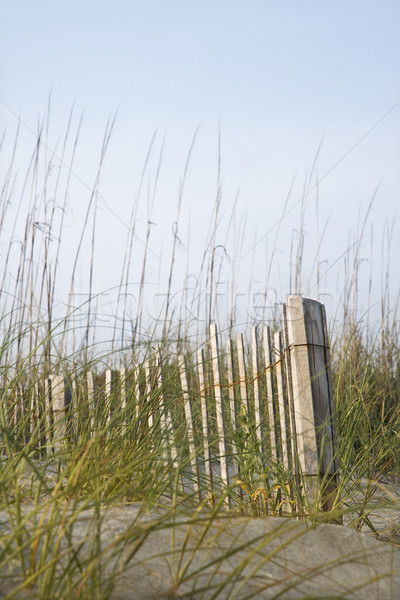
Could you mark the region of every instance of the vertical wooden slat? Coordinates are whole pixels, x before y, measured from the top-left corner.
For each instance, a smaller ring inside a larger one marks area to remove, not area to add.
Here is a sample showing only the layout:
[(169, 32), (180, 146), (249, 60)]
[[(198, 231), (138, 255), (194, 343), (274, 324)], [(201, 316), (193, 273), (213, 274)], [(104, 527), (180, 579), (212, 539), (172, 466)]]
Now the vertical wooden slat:
[(22, 432), (21, 427), (22, 422), (23, 424), (23, 407), (21, 389), (21, 387), (18, 383), (14, 388), (13, 394), (12, 415), (12, 426), (14, 431), (14, 435), (18, 438), (20, 437)]
[(42, 395), (43, 391), (39, 382), (37, 380), (33, 386), (33, 393), (32, 416), (32, 421), (33, 435), (35, 442), (39, 455), (41, 455), (42, 451), (43, 417), (43, 402)]
[(193, 477), (193, 487), (195, 492), (199, 494), (198, 470), (194, 432), (192, 405), (191, 399), (189, 393), (189, 389), (186, 360), (182, 354), (178, 358), (180, 366), (180, 375), (185, 414), (187, 435), (189, 448), (190, 467)]
[[(168, 436), (168, 432), (167, 417), (164, 397), (163, 390), (163, 383), (162, 360), (162, 355), (160, 350), (157, 346), (156, 351), (156, 386), (161, 402), (160, 401), (161, 407), (160, 420), (161, 428), (161, 432), (163, 436)], [(168, 460), (168, 456), (163, 452), (164, 459)]]
[(122, 412), (125, 412), (126, 408), (126, 369), (125, 367), (121, 367), (119, 371), (120, 387), (120, 407)]
[(227, 369), (227, 381), (229, 393), (230, 420), (231, 424), (231, 428), (233, 436), (231, 441), (234, 476), (237, 476), (239, 472), (238, 458), (238, 452), (236, 442), (234, 438), (237, 432), (237, 411), (235, 394), (234, 379), (235, 374), (234, 355), (233, 341), (229, 338), (226, 343)]
[[(174, 428), (171, 413), (165, 401), (165, 397), (163, 392), (164, 382), (164, 378), (162, 366), (163, 366), (163, 359), (160, 348), (156, 348), (156, 367), (157, 371), (156, 376), (156, 386), (160, 396), (161, 412), (160, 418), (161, 424), (161, 429), (168, 443), (166, 450), (163, 454), (163, 458), (169, 462), (169, 457), (168, 453), (170, 453), (171, 459), (171, 465), (173, 469), (178, 469), (178, 453), (174, 437)], [(178, 476), (178, 489), (183, 492), (182, 476)]]
[(87, 395), (88, 401), (88, 412), (89, 416), (88, 429), (89, 436), (92, 436), (94, 434), (95, 416), (94, 388), (94, 381), (93, 374), (90, 370), (86, 374)]
[(206, 382), (206, 373), (205, 354), (204, 349), (198, 349), (197, 354), (197, 371), (199, 384), (201, 409), (202, 427), (202, 432), (204, 455), (204, 467), (206, 479), (206, 484), (208, 488), (211, 498), (213, 498), (213, 488), (210, 451), (209, 442), (209, 421), (207, 405), (205, 382)]
[(43, 448), (44, 454), (48, 454), (51, 450), (51, 443), (53, 435), (52, 428), (53, 419), (51, 402), (52, 396), (52, 383), (51, 378), (45, 376), (43, 383)]
[(126, 368), (122, 366), (119, 370), (119, 377), (120, 387), (119, 385), (120, 393), (120, 399), (119, 406), (120, 404), (121, 426), (121, 430), (122, 436), (126, 431), (126, 427), (127, 423), (126, 416), (127, 409), (126, 396)]
[(105, 374), (105, 397), (104, 406), (107, 413), (106, 419), (106, 423), (109, 424), (112, 414), (111, 406), (112, 382), (112, 369), (106, 369)]
[(16, 401), (17, 405), (18, 417), (20, 425), (20, 441), (24, 444), (28, 441), (27, 434), (27, 409), (25, 397), (25, 390), (23, 386), (17, 383), (16, 390)]
[(80, 438), (82, 425), (81, 420), (81, 407), (78, 403), (77, 390), (76, 374), (72, 373), (69, 378), (69, 385), (70, 391), (68, 407), (67, 408), (69, 413), (68, 418), (69, 426), (72, 427), (73, 434), (74, 432), (76, 444)]
[[(219, 359), (219, 350), (216, 324), (213, 322), (210, 326), (210, 339), (213, 371), (214, 393), (216, 407), (217, 427), (218, 433), (219, 457), (221, 470), (221, 479), (224, 485), (228, 488), (229, 482), (227, 464), (227, 451), (225, 437), (225, 424), (223, 407), (222, 403), (221, 382)], [(228, 507), (230, 506), (230, 499), (228, 494), (225, 501), (225, 502)]]
[(296, 422), (295, 418), (294, 405), (293, 379), (291, 357), (287, 320), (287, 309), (286, 304), (282, 304), (283, 337), (285, 350), (286, 384), (288, 403), (289, 420), (290, 424), (292, 457), (293, 465), (293, 469), (297, 477), (297, 480), (299, 484), (298, 476), (301, 469), (298, 458), (297, 447)]
[(276, 421), (274, 406), (275, 390), (275, 386), (273, 374), (273, 363), (274, 365), (272, 346), (270, 326), (264, 326), (263, 332), (264, 350), (264, 356), (266, 373), (267, 395), (267, 400), (269, 432), (269, 436), (272, 458), (279, 458), (278, 447), (279, 449), (278, 425)]
[[(1, 423), (2, 427), (0, 427), (0, 444), (2, 448), (2, 456), (5, 456), (6, 451), (5, 440), (4, 436), (2, 432), (4, 426), (6, 431), (7, 430), (15, 429), (14, 412), (13, 407), (10, 403), (10, 394), (9, 389), (6, 387), (2, 389), (0, 395), (1, 409)], [(3, 385), (6, 386), (6, 385), (3, 381)]]
[(140, 369), (138, 364), (134, 364), (133, 369), (134, 388), (135, 392), (134, 399), (134, 413), (137, 420), (139, 419), (140, 411), (140, 404), (141, 400), (140, 391)]
[(252, 327), (252, 352), (253, 374), (254, 405), (255, 413), (255, 419), (256, 433), (260, 446), (260, 451), (263, 452), (263, 439), (262, 416), (262, 412), (260, 402), (260, 370), (258, 340), (258, 331), (257, 327)]
[(238, 362), (240, 382), (240, 394), (242, 406), (244, 407), (247, 412), (247, 415), (250, 416), (250, 411), (248, 393), (247, 387), (246, 370), (246, 364), (244, 342), (243, 334), (237, 334), (237, 344)]
[(31, 438), (33, 442), (36, 449), (40, 448), (39, 447), (39, 440), (40, 436), (39, 427), (39, 414), (38, 399), (39, 395), (38, 386), (38, 382), (36, 381), (30, 383), (30, 424)]
[(66, 414), (65, 391), (65, 383), (64, 376), (60, 375), (53, 375), (51, 383), (52, 403), (54, 436), (53, 440), (53, 444), (56, 451), (60, 450), (65, 442), (66, 432)]
[[(292, 448), (289, 409), (288, 402), (286, 381), (285, 372), (285, 360), (282, 336), (282, 333), (279, 331), (274, 334), (274, 340), (276, 367), (279, 415), (281, 439), (282, 459), (283, 464), (286, 470), (291, 471), (293, 463), (292, 460)], [(281, 506), (284, 512), (291, 512), (293, 508), (290, 501), (292, 499), (292, 489), (287, 481), (286, 489), (280, 489), (278, 495), (278, 499), (282, 501)]]
[[(24, 424), (26, 416), (24, 400), (24, 391), (23, 387), (19, 384), (17, 384), (16, 389), (16, 404), (17, 408), (18, 422)], [(24, 433), (23, 435), (24, 426), (21, 430), (22, 436), (23, 441), (24, 439)]]
[(148, 413), (147, 417), (149, 429), (151, 433), (154, 425), (154, 417), (152, 401), (151, 375), (151, 370), (150, 361), (149, 359), (144, 362), (145, 386), (145, 400)]
[(161, 351), (158, 347), (156, 353), (157, 374), (156, 379), (156, 385), (160, 396), (161, 412), (161, 416), (160, 416), (162, 432), (168, 440), (168, 449), (171, 455), (172, 462), (176, 467), (176, 463), (178, 454), (174, 440), (174, 433), (172, 419), (169, 408), (166, 405), (163, 389), (164, 382), (162, 366), (163, 362)]
[(291, 469), (290, 446), (290, 429), (288, 419), (287, 402), (284, 367), (284, 361), (282, 341), (282, 333), (279, 331), (274, 334), (274, 342), (276, 365), (277, 383), (278, 401), (280, 425), (280, 430), (282, 446), (282, 461), (285, 468), (287, 469)]

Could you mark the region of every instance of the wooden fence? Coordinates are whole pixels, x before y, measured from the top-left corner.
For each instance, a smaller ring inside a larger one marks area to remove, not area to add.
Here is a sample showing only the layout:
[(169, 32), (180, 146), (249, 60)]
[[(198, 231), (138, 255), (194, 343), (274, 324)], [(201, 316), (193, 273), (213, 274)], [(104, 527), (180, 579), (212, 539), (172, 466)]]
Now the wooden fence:
[(16, 428), (29, 408), (29, 426), (21, 435), (37, 435), (41, 453), (61, 453), (64, 446), (83, 436), (89, 438), (103, 428), (115, 428), (133, 444), (139, 423), (145, 427), (148, 444), (159, 447), (165, 441), (161, 457), (173, 466), (184, 464), (179, 485), (204, 498), (205, 493), (212, 500), (222, 493), (228, 506), (247, 494), (254, 501), (261, 502), (273, 512), (287, 512), (299, 507), (299, 490), (303, 490), (310, 511), (318, 505), (329, 511), (333, 506), (339, 481), (335, 450), (335, 425), (325, 307), (317, 301), (289, 295), (282, 311), (283, 330), (272, 333), (269, 326), (253, 327), (248, 342), (241, 333), (235, 340), (227, 339), (224, 344), (215, 324), (211, 324), (209, 340), (193, 354), (171, 358), (165, 349), (153, 348), (142, 362), (119, 370), (106, 369), (101, 376), (89, 371), (79, 378), (59, 373), (35, 383), (34, 393), (27, 396), (22, 389), (13, 405), (10, 426)]

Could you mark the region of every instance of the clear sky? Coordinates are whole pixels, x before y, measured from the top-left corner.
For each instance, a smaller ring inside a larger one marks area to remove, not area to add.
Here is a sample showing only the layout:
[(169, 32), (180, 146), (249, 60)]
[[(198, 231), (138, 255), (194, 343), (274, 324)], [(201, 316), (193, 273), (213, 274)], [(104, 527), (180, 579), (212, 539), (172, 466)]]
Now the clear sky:
[[(328, 267), (349, 247), (349, 236), (358, 231), (371, 199), (376, 193), (360, 258), (373, 258), (379, 287), (383, 233), (395, 223), (392, 245), (392, 284), (398, 289), (400, 243), (398, 224), (400, 181), (400, 4), (398, 0), (157, 0), (1, 0), (0, 5), (0, 129), (6, 131), (3, 153), (9, 157), (19, 115), (21, 128), (16, 170), (26, 172), (26, 159), (34, 147), (38, 121), (46, 115), (51, 90), (50, 127), (47, 140), (48, 150), (58, 154), (73, 103), (75, 129), (82, 111), (84, 115), (68, 202), (71, 248), (76, 241), (72, 232), (80, 230), (93, 184), (107, 119), (118, 112), (101, 174), (97, 245), (96, 290), (101, 291), (118, 283), (129, 215), (140, 184), (140, 176), (152, 135), (156, 133), (138, 216), (138, 248), (145, 238), (148, 200), (153, 194), (159, 154), (164, 147), (153, 213), (148, 279), (155, 281), (164, 268), (160, 261), (172, 239), (180, 183), (193, 136), (197, 133), (188, 169), (179, 233), (183, 245), (178, 248), (176, 286), (185, 272), (196, 273), (217, 193), (220, 159), (221, 213), (227, 222), (236, 197), (237, 228), (247, 220), (242, 247), (227, 247), (228, 256), (239, 251), (242, 265), (240, 285), (245, 291), (249, 276), (261, 285), (273, 246), (280, 256), (273, 285), (284, 295), (289, 289), (289, 255), (292, 232), (299, 227), (301, 200), (305, 187), (309, 190), (304, 221), (306, 274), (315, 260), (318, 235), (327, 227), (320, 248), (319, 260)], [(324, 282), (326, 293), (340, 297), (342, 284), (338, 275)], [(288, 210), (275, 243), (276, 228), (289, 192)], [(221, 221), (218, 243), (225, 243), (224, 225)], [(316, 224), (316, 188), (319, 202), (319, 230)], [(371, 227), (374, 233), (372, 255), (370, 248)], [(318, 151), (311, 182), (307, 183)], [(131, 276), (137, 280), (141, 270)]]

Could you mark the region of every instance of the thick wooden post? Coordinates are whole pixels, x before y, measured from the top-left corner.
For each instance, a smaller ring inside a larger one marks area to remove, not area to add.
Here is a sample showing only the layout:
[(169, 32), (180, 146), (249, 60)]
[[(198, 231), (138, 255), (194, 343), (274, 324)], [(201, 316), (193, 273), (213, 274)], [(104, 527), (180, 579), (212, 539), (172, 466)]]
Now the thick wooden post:
[(296, 430), (297, 457), (305, 482), (309, 489), (311, 504), (321, 503), (323, 510), (329, 510), (333, 507), (338, 480), (338, 469), (335, 454), (335, 425), (332, 389), (330, 378), (330, 366), (329, 345), (327, 336), (325, 310), (323, 305), (316, 301), (295, 296), (288, 296), (286, 313), (288, 342), (289, 346), (286, 351), (290, 353), (293, 389), (293, 411)]

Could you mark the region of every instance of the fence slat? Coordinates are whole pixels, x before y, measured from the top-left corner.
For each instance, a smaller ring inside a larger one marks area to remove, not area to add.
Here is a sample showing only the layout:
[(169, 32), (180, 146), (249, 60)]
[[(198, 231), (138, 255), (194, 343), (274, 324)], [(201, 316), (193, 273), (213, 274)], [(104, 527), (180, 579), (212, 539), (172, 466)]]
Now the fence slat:
[(112, 414), (111, 408), (112, 380), (112, 369), (106, 369), (105, 374), (105, 399), (104, 406), (107, 411), (106, 423), (109, 424)]
[[(296, 442), (297, 438), (296, 429), (296, 423), (294, 407), (294, 401), (293, 378), (291, 358), (289, 338), (287, 322), (287, 309), (286, 304), (283, 304), (282, 309), (283, 331), (283, 335), (285, 351), (286, 382), (286, 386), (288, 402), (288, 410), (291, 434), (292, 458), (293, 463), (292, 466), (297, 476), (300, 471), (300, 467), (298, 459), (298, 454), (296, 450)], [(298, 484), (300, 480), (297, 478)]]
[[(227, 451), (225, 437), (225, 424), (221, 390), (221, 382), (219, 356), (219, 349), (216, 324), (212, 323), (210, 326), (210, 338), (214, 387), (214, 394), (216, 406), (217, 425), (218, 433), (219, 456), (221, 472), (221, 479), (224, 485), (228, 488), (229, 482), (227, 464)], [(225, 503), (229, 508), (230, 504), (230, 499), (228, 494), (225, 499)]]
[(264, 353), (265, 368), (266, 372), (267, 396), (266, 400), (267, 402), (269, 433), (269, 438), (272, 457), (275, 459), (279, 457), (278, 450), (279, 446), (278, 429), (276, 420), (274, 404), (275, 394), (275, 386), (273, 370), (273, 363), (274, 365), (271, 335), (271, 331), (269, 326), (264, 326), (263, 331)]
[(38, 453), (40, 453), (41, 438), (41, 423), (40, 416), (41, 418), (40, 401), (40, 393), (39, 382), (36, 380), (32, 387), (31, 411), (32, 432), (32, 436), (34, 440), (34, 443), (38, 450)]
[(29, 440), (30, 434), (28, 431), (29, 424), (29, 420), (28, 415), (29, 415), (28, 408), (26, 402), (26, 391), (23, 385), (18, 384), (16, 387), (17, 403), (20, 421), (22, 425), (20, 433), (22, 443), (26, 444)]
[(204, 349), (198, 349), (197, 354), (197, 370), (200, 392), (201, 413), (202, 423), (202, 431), (204, 454), (204, 467), (206, 479), (206, 484), (208, 487), (211, 498), (213, 500), (213, 483), (211, 465), (211, 460), (209, 442), (210, 433), (209, 430), (209, 420), (207, 404), (205, 381), (206, 383), (206, 371), (205, 354)]
[(243, 334), (237, 334), (237, 343), (238, 363), (240, 383), (240, 391), (241, 403), (247, 412), (247, 415), (250, 416), (250, 411), (248, 393), (247, 387), (246, 368), (245, 350)]
[(119, 371), (120, 389), (120, 407), (122, 412), (125, 413), (126, 409), (126, 385), (127, 377), (126, 379), (127, 372), (125, 367), (121, 367)]
[(230, 423), (231, 423), (232, 437), (231, 443), (233, 459), (233, 470), (235, 478), (239, 473), (239, 468), (237, 458), (237, 447), (235, 439), (235, 436), (237, 432), (237, 408), (235, 394), (235, 388), (234, 384), (235, 378), (234, 352), (233, 341), (229, 338), (226, 343), (227, 369), (227, 381), (229, 393)]
[(252, 352), (253, 374), (254, 405), (255, 413), (255, 418), (256, 434), (260, 444), (260, 451), (263, 452), (263, 439), (262, 416), (262, 411), (260, 403), (260, 369), (259, 354), (258, 331), (257, 327), (252, 327)]
[(145, 387), (145, 398), (146, 406), (148, 413), (147, 417), (148, 421), (149, 430), (152, 431), (154, 424), (154, 418), (152, 402), (151, 373), (150, 359), (149, 359), (144, 362)]
[(66, 413), (65, 390), (65, 383), (64, 376), (60, 375), (53, 375), (51, 382), (52, 408), (53, 414), (53, 444), (56, 451), (60, 450), (66, 438)]
[[(286, 381), (285, 372), (285, 362), (282, 336), (282, 332), (279, 331), (274, 334), (274, 342), (276, 357), (276, 369), (277, 379), (278, 401), (280, 421), (280, 428), (282, 447), (282, 458), (284, 467), (290, 473), (293, 467), (291, 434), (289, 410)], [(288, 481), (289, 495), (281, 488), (279, 496), (282, 501), (282, 508), (286, 513), (291, 512), (293, 505), (290, 503), (293, 498), (291, 485)]]
[(290, 451), (290, 430), (288, 420), (286, 388), (285, 383), (285, 377), (283, 365), (283, 356), (282, 335), (280, 331), (279, 331), (274, 334), (274, 341), (275, 355), (277, 382), (278, 402), (280, 428), (281, 446), (281, 453), (280, 455), (284, 466), (287, 470), (291, 468)]
[(95, 413), (95, 409), (94, 386), (94, 380), (93, 373), (89, 370), (86, 374), (87, 395), (88, 405), (89, 420), (88, 427), (88, 432), (90, 438), (94, 435)]
[(44, 448), (44, 453), (48, 455), (51, 451), (52, 427), (52, 423), (53, 419), (52, 415), (51, 398), (52, 391), (51, 388), (51, 380), (49, 377), (45, 377), (43, 384), (43, 426), (42, 441)]
[[(162, 431), (168, 441), (168, 449), (170, 453), (173, 467), (177, 468), (177, 460), (178, 454), (174, 438), (174, 432), (171, 414), (169, 408), (167, 407), (163, 391), (163, 384), (164, 384), (162, 367), (163, 361), (161, 352), (158, 347), (156, 351), (157, 359), (157, 370), (156, 385), (160, 395), (161, 412), (161, 416), (160, 416)], [(164, 456), (169, 461), (169, 457), (164, 455)], [(181, 482), (180, 484), (180, 489), (182, 489)]]
[(140, 410), (140, 369), (138, 364), (134, 364), (133, 369), (133, 377), (134, 381), (133, 383), (135, 392), (134, 401), (134, 412), (136, 420), (139, 420)]
[(184, 355), (179, 355), (180, 371), (180, 375), (183, 399), (184, 401), (184, 410), (185, 414), (187, 435), (189, 448), (190, 463), (190, 467), (193, 477), (193, 486), (195, 493), (199, 493), (198, 469), (194, 433), (193, 416), (191, 399), (190, 397), (186, 363)]

